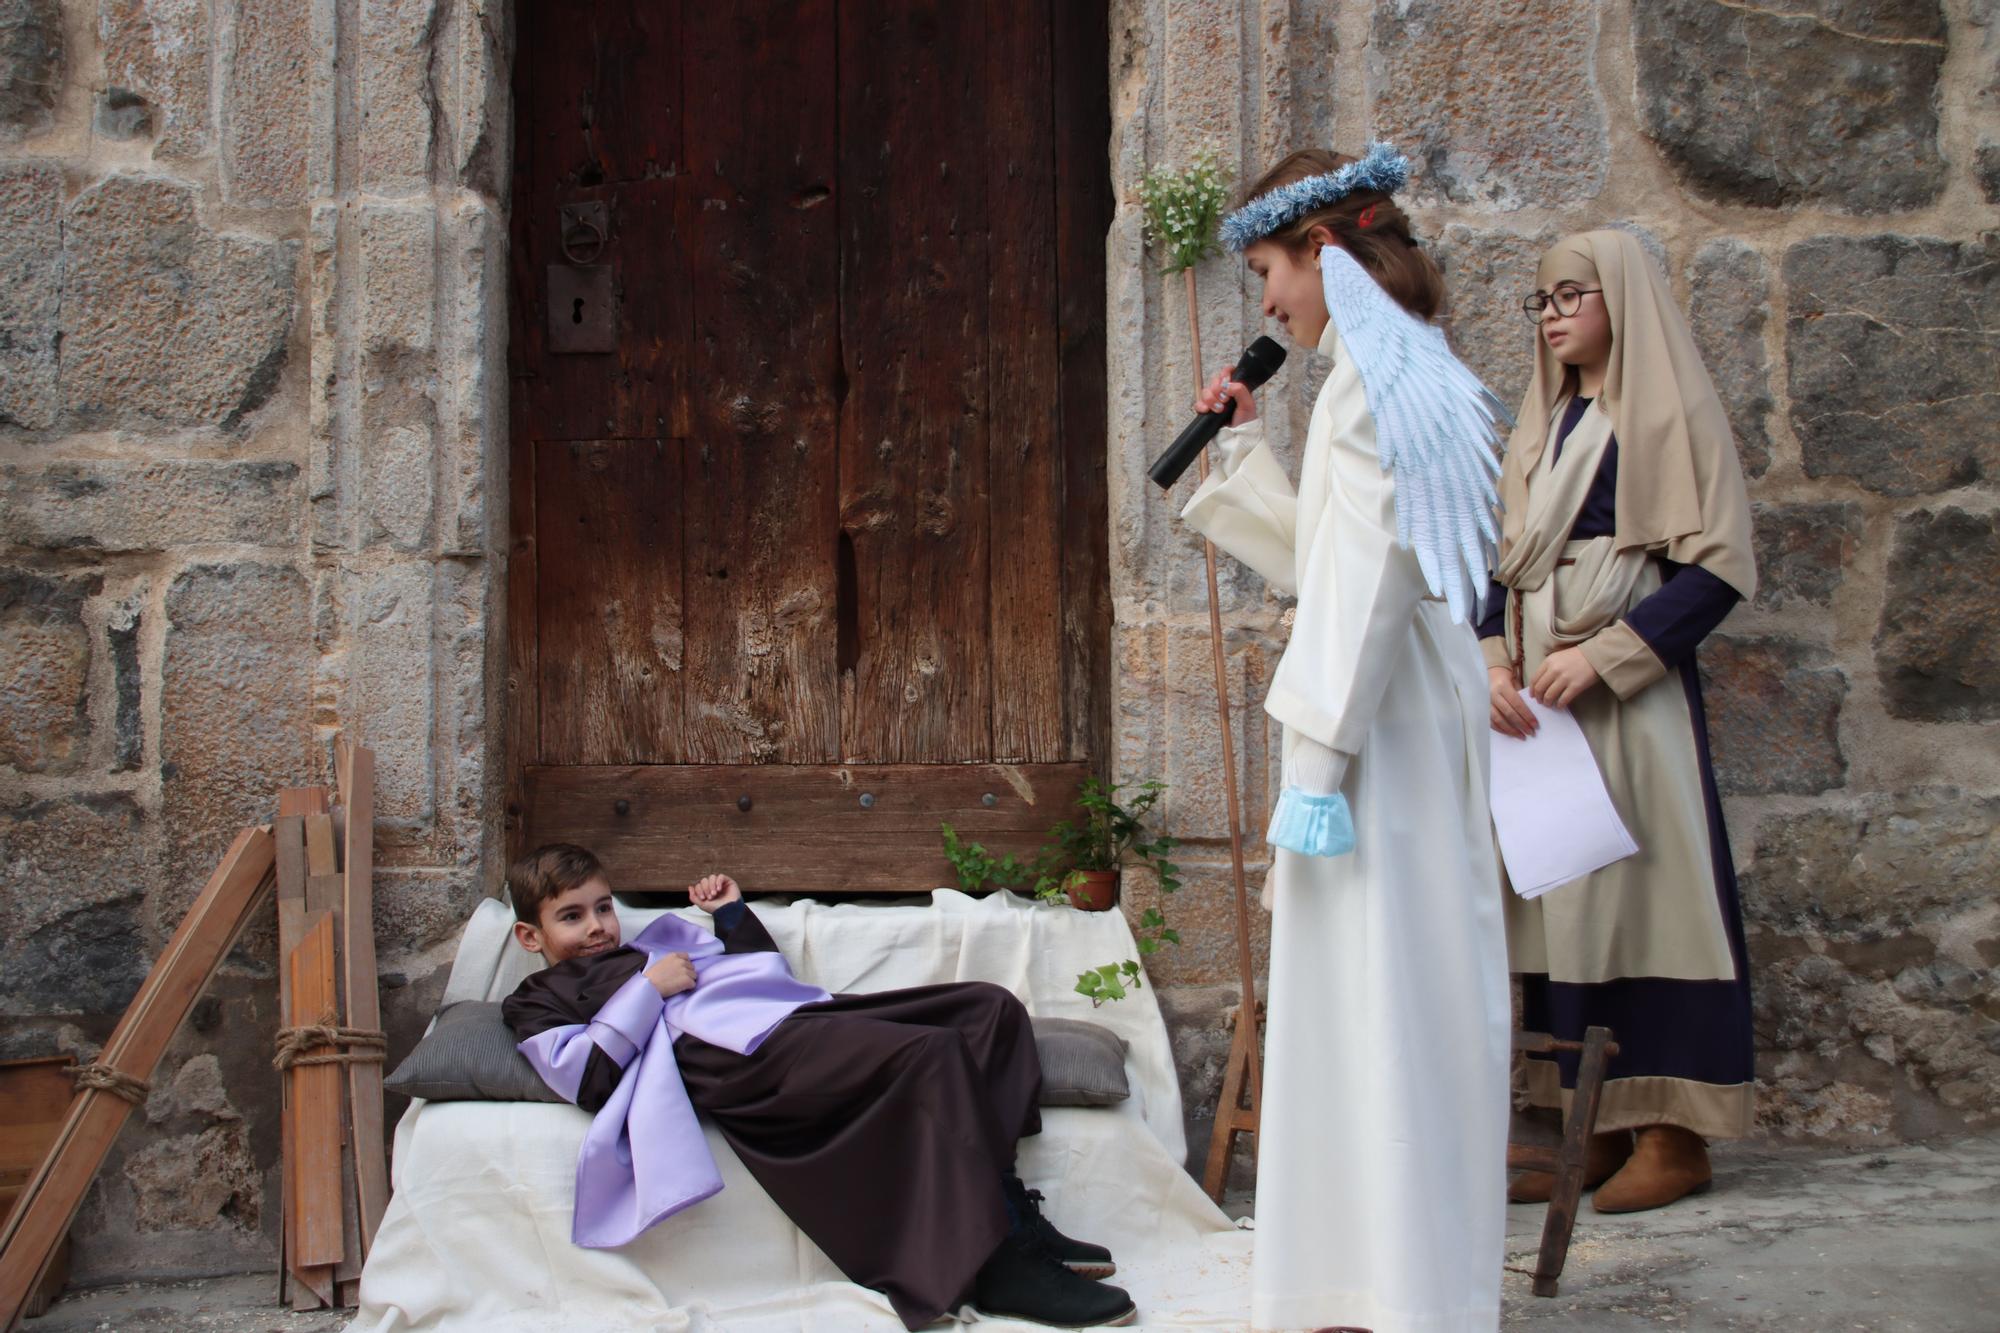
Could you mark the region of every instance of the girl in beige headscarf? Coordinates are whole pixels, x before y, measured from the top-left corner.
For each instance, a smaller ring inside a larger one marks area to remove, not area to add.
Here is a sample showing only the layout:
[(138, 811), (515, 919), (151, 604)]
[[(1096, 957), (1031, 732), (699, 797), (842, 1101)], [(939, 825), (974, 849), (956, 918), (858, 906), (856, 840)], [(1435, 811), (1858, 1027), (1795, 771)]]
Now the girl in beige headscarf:
[[(1600, 1212), (1652, 1209), (1709, 1186), (1706, 1139), (1744, 1135), (1751, 1123), (1754, 1078), (1749, 991), (1737, 888), (1711, 766), (1694, 649), (1739, 600), (1755, 595), (1750, 517), (1742, 472), (1725, 414), (1666, 281), (1631, 234), (1602, 230), (1566, 238), (1544, 254), (1526, 310), (1537, 325), (1536, 368), (1504, 460), (1502, 553), (1480, 633), (1489, 671), (1492, 728), (1511, 737), (1531, 734), (1538, 724), (1521, 695), (1572, 711), (1640, 852), (1531, 901), (1506, 894), (1511, 966), (1523, 976), (1524, 1027), (1578, 1040), (1591, 1024), (1611, 1027), (1619, 1047), (1602, 1100), (1588, 1173)], [(1530, 1100), (1543, 1107), (1563, 1107), (1576, 1074), (1573, 1064), (1528, 1060)], [(1509, 1188), (1517, 1202), (1548, 1198), (1550, 1177), (1531, 1172)]]

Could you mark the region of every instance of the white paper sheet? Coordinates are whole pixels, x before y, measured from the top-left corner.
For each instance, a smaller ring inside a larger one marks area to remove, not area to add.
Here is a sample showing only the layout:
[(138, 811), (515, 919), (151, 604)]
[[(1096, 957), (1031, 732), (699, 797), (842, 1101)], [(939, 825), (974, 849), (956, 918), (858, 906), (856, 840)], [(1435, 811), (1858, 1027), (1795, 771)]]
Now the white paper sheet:
[(1541, 726), (1527, 741), (1493, 733), (1490, 805), (1502, 858), (1515, 893), (1532, 899), (1639, 851), (1613, 804), (1586, 738), (1569, 710), (1546, 707), (1525, 693), (1520, 696)]

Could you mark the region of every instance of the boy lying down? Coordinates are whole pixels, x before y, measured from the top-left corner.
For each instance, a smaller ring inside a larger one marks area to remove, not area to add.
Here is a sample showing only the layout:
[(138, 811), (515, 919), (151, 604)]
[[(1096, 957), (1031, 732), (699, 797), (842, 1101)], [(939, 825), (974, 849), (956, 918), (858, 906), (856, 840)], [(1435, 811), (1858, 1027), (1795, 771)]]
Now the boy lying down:
[(1125, 1290), (1091, 1280), (1115, 1272), (1108, 1250), (1066, 1238), (1046, 1220), (1013, 1168), (1016, 1139), (1039, 1131), (1040, 1067), (1026, 1011), (1005, 988), (979, 982), (840, 996), (798, 981), (730, 878), (711, 874), (690, 889), (692, 901), (713, 917), (714, 933), (664, 914), (623, 946), (609, 882), (595, 855), (578, 846), (552, 843), (514, 864), (508, 875), (519, 943), (549, 960), (504, 1002), (503, 1014), (528, 1059), (553, 1090), (595, 1115), (578, 1158), (572, 1239), (589, 1248), (625, 1245), (654, 1223), (721, 1190), (721, 1179), (694, 1113), (707, 1113), (769, 1196), (852, 1281), (882, 1292), (908, 1328), (916, 1329), (968, 1303), (980, 1312), (1076, 1329), (1127, 1324), (1137, 1313)]

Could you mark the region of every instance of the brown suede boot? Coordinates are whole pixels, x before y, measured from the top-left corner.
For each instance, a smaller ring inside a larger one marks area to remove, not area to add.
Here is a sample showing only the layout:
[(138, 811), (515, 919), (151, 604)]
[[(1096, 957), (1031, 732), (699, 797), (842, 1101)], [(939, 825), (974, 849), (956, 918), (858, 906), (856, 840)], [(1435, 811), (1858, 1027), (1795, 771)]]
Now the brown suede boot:
[(1597, 1191), (1593, 1206), (1602, 1213), (1622, 1213), (1660, 1208), (1686, 1196), (1705, 1192), (1711, 1185), (1712, 1173), (1704, 1139), (1693, 1132), (1677, 1126), (1655, 1125), (1636, 1130), (1634, 1150), (1625, 1165)]
[[(1595, 1189), (1619, 1170), (1633, 1151), (1633, 1136), (1629, 1130), (1592, 1134), (1587, 1146), (1584, 1182), (1585, 1190)], [(1523, 1171), (1508, 1184), (1507, 1198), (1510, 1203), (1545, 1203), (1551, 1198), (1555, 1177), (1551, 1172)]]

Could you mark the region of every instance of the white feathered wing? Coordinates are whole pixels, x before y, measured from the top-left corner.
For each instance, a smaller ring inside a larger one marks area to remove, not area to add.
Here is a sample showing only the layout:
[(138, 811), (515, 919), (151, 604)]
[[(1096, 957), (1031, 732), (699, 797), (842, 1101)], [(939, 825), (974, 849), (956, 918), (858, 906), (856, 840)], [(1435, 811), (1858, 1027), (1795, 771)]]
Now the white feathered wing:
[(1445, 598), (1454, 623), (1474, 617), (1484, 597), (1497, 548), (1497, 441), (1513, 419), (1504, 406), (1451, 351), (1442, 330), (1408, 312), (1377, 284), (1346, 249), (1329, 243), (1320, 252), (1326, 306), (1361, 379), (1376, 429), (1380, 465), (1393, 476), (1399, 544), (1415, 553), (1431, 595)]

